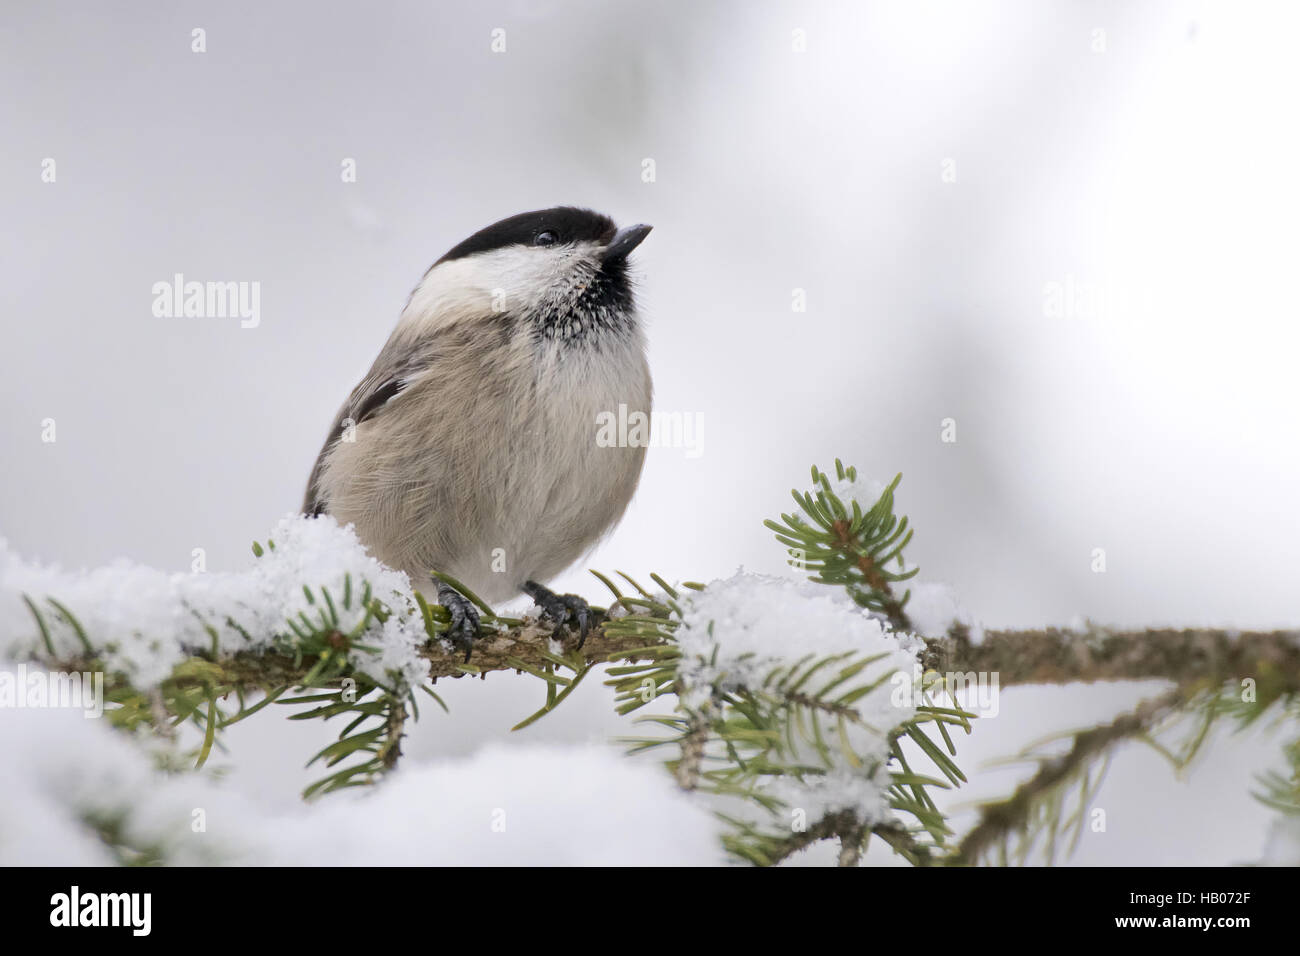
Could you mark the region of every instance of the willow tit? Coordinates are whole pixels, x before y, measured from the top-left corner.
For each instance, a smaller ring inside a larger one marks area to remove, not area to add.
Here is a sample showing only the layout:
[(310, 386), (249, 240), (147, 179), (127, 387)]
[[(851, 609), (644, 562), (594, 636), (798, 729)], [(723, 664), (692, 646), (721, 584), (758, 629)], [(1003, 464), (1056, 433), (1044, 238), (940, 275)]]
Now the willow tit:
[[(445, 572), (490, 603), (528, 593), (560, 633), (573, 622), (584, 641), (592, 617), (587, 603), (575, 595), (556, 595), (542, 585), (585, 553), (621, 518), (639, 481), (645, 447), (602, 447), (597, 440), (597, 417), (620, 407), (650, 415), (652, 385), (627, 268), (627, 258), (652, 229), (646, 224), (617, 229), (608, 217), (579, 208), (559, 207), (512, 216), (477, 232), (438, 259), (412, 292), (396, 326), (368, 373), (340, 409), (310, 476), (302, 510), (309, 515), (327, 513), (354, 530), (378, 560), (409, 574), (416, 589), (434, 584), (430, 571)], [(439, 579), (436, 594), (452, 618), (451, 640), (469, 654), (480, 621), (473, 603)]]

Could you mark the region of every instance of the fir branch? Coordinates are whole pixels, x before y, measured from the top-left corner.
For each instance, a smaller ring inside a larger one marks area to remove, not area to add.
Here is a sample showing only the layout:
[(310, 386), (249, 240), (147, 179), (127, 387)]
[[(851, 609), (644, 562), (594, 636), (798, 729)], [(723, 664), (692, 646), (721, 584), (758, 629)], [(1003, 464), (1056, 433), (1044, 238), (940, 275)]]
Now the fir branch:
[[(1114, 630), (1099, 628), (1083, 633), (1059, 629), (986, 631), (980, 644), (972, 642), (965, 626), (955, 626), (947, 637), (926, 639), (925, 668), (942, 672), (997, 672), (1001, 687), (1034, 684), (1163, 679), (1179, 683), (1255, 678), (1265, 675), (1293, 691), (1300, 691), (1300, 632), (1283, 630), (1241, 632), (1222, 629), (1168, 629)], [(520, 669), (520, 663), (540, 669), (546, 666), (551, 628), (528, 618), (522, 623), (479, 638), (468, 669), (458, 655), (431, 644), (422, 651), (434, 680)], [(604, 623), (593, 627), (580, 654), (589, 663), (649, 659), (646, 649), (666, 645), (666, 637), (631, 631), (637, 623), (649, 623), (648, 616), (617, 631)], [(291, 682), (295, 674), (305, 673), (311, 658), (296, 666), (291, 658), (272, 654), (259, 656), (238, 654), (226, 664), (227, 675), (247, 687)], [(85, 662), (67, 662), (69, 670)], [(565, 645), (576, 644), (576, 637), (568, 637)]]
[[(812, 572), (810, 580), (844, 587), (857, 604), (883, 615), (896, 630), (911, 631), (911, 624), (904, 610), (910, 592), (898, 597), (892, 586), (917, 575), (919, 568), (904, 569), (902, 552), (912, 538), (906, 517), (899, 519), (893, 513), (893, 494), (902, 477), (898, 474), (873, 503), (840, 498), (828, 475), (815, 467), (811, 468), (812, 492), (790, 492), (801, 513), (781, 515), (781, 521), (769, 520), (763, 522), (792, 554), (791, 566)], [(837, 482), (852, 487), (858, 478), (856, 469), (835, 460)], [(899, 570), (889, 570), (895, 564)]]
[(686, 791), (694, 790), (698, 785), (710, 735), (710, 724), (706, 715), (692, 715), (688, 722), (686, 732), (680, 736), (681, 756), (672, 770), (678, 785)]
[[(760, 843), (761, 849), (759, 858), (750, 857), (751, 861), (766, 866), (777, 865), (822, 840), (838, 840), (841, 846), (837, 856), (837, 865), (849, 867), (858, 866), (870, 836), (875, 835), (914, 865), (926, 865), (931, 859), (931, 850), (916, 841), (913, 835), (898, 822), (883, 822), (867, 828), (852, 812), (842, 811), (824, 817), (804, 830), (794, 832), (782, 838), (767, 838)], [(733, 852), (740, 848), (732, 844)]]
[(1126, 680), (1165, 679), (1180, 684), (1250, 678), (1280, 683), (1279, 689), (1300, 690), (1300, 631), (1288, 630), (1245, 632), (1222, 629), (1111, 629), (1095, 626), (1083, 632), (1060, 629), (986, 631), (978, 643), (972, 641), (966, 626), (956, 625), (945, 638), (928, 639), (924, 667), (941, 672), (968, 672), (997, 673), (1001, 686)]
[(838, 834), (840, 849), (837, 859), (837, 866), (842, 867), (857, 867), (860, 862), (866, 830), (866, 828), (859, 826)]
[(1018, 832), (1024, 833), (1035, 809), (1068, 781), (1083, 774), (1087, 766), (1124, 740), (1148, 733), (1153, 725), (1182, 706), (1187, 700), (1186, 691), (1175, 689), (1157, 697), (1145, 700), (1134, 709), (1107, 724), (1076, 733), (1070, 750), (1060, 757), (1044, 761), (1039, 771), (1006, 799), (988, 804), (981, 808), (979, 822), (963, 839), (948, 862), (959, 865), (972, 865), (983, 859), (988, 852)]

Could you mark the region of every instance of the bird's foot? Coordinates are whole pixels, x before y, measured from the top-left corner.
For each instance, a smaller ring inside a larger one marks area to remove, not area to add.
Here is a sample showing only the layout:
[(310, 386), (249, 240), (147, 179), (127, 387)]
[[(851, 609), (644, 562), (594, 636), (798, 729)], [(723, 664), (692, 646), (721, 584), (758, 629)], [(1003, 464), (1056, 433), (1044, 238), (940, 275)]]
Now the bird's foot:
[(466, 663), (470, 660), (473, 644), (478, 635), (480, 622), (480, 615), (476, 606), (452, 587), (439, 581), (438, 590), (438, 601), (448, 611), (452, 624), (446, 635), (455, 648), (464, 650)]
[(523, 591), (530, 596), (543, 612), (543, 616), (555, 624), (552, 639), (562, 640), (564, 630), (567, 624), (571, 623), (576, 626), (579, 634), (578, 648), (583, 647), (591, 625), (598, 615), (582, 597), (572, 594), (558, 595), (536, 582), (528, 581), (523, 586)]

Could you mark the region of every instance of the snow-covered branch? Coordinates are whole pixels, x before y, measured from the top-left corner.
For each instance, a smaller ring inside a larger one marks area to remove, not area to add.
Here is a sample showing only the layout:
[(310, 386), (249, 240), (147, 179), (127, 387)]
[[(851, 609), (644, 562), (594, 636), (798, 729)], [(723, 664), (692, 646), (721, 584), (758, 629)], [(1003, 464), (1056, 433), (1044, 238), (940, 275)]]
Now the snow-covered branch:
[[(1044, 831), (1052, 847), (1062, 826), (1079, 827), (1098, 774), (1093, 771), (1121, 741), (1143, 738), (1177, 763), (1189, 760), (1219, 714), (1247, 724), (1271, 708), (1293, 716), (1300, 698), (1300, 632), (1106, 628), (985, 630), (941, 586), (917, 582), (902, 553), (912, 531), (893, 511), (894, 483), (870, 487), (837, 461), (835, 479), (813, 469), (813, 491), (793, 494), (800, 511), (767, 523), (790, 554), (793, 573), (774, 577), (742, 572), (706, 585), (673, 585), (655, 575), (653, 592), (629, 578), (627, 593), (601, 574), (610, 608), (581, 646), (534, 616), (500, 617), (485, 607), (470, 663), (446, 641), (448, 614), (367, 553), (352, 530), (326, 518), (284, 518), (246, 571), (171, 574), (123, 562), (77, 574), (26, 562), (0, 544), (0, 663), (98, 675), (107, 721), (174, 746), (170, 728), (189, 721), (203, 737), (190, 762), (201, 768), (226, 728), (275, 702), (299, 708), (295, 718), (344, 718), (338, 740), (316, 754), (328, 771), (306, 794), (348, 790), (399, 773), (384, 789), (397, 804), (425, 799), (400, 771), (401, 743), (424, 692), (438, 700), (437, 680), (515, 670), (537, 678), (547, 700), (521, 727), (559, 707), (585, 676), (601, 665), (619, 714), (644, 718), (659, 734), (632, 739), (634, 751), (665, 749), (674, 794), (726, 821), (718, 839), (733, 857), (764, 865), (781, 862), (820, 840), (837, 840), (841, 865), (857, 864), (873, 835), (913, 864), (981, 862), (1013, 843), (1024, 850)], [(983, 691), (1021, 685), (1147, 679), (1166, 680), (1173, 688), (1118, 719), (1075, 735), (1067, 752), (1041, 755), (1039, 770), (1006, 799), (985, 805), (974, 829), (957, 842), (933, 794), (967, 781), (956, 762), (958, 732), (969, 735), (985, 704)], [(154, 853), (127, 800), (109, 808), (90, 801), (73, 812), (127, 858)], [(1294, 773), (1266, 776), (1264, 801), (1285, 813), (1300, 813), (1300, 747), (1288, 749)], [(1154, 738), (1193, 711), (1204, 718), (1193, 746), (1179, 755)], [(0, 698), (24, 690), (0, 667)], [(1081, 791), (1074, 813), (1065, 812), (1075, 784)], [(553, 753), (550, 763), (563, 769), (570, 757)]]

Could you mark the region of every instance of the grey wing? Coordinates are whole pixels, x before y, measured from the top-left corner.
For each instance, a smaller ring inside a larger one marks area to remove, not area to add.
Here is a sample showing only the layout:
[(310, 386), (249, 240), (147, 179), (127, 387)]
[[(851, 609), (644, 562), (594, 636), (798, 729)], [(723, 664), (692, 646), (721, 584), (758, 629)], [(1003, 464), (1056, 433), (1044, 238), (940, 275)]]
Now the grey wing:
[(340, 410), (316, 460), (309, 478), (302, 508), (304, 514), (315, 516), (328, 511), (328, 503), (321, 494), (320, 483), (327, 456), (349, 427), (355, 429), (363, 422), (381, 413), (386, 404), (402, 392), (415, 378), (428, 369), (428, 357), (397, 366), (386, 360), (386, 353), (382, 352), (370, 371), (353, 391)]

